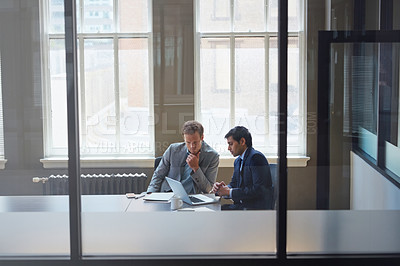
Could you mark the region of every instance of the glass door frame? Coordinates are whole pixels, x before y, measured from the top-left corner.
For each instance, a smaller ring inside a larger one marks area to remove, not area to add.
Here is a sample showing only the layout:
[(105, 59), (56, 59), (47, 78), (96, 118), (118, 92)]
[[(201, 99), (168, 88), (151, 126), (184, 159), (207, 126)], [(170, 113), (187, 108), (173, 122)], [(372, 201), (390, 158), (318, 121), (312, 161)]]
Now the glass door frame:
[[(361, 43), (391, 43), (400, 42), (400, 30), (373, 30), (369, 31), (320, 31), (318, 37), (318, 116), (317, 123), (318, 127), (317, 144), (317, 209), (324, 210), (329, 210), (330, 180), (330, 112), (331, 79), (330, 75), (331, 67), (331, 44), (340, 43), (340, 44)], [(384, 146), (379, 144), (384, 143), (383, 135), (379, 133), (386, 126), (379, 122), (378, 127), (378, 156), (385, 153)], [(383, 113), (378, 108), (378, 121), (383, 121)], [(393, 179), (385, 175), (393, 183), (397, 186), (399, 186), (398, 182), (394, 182)], [(383, 97), (382, 93), (378, 92), (379, 103)]]

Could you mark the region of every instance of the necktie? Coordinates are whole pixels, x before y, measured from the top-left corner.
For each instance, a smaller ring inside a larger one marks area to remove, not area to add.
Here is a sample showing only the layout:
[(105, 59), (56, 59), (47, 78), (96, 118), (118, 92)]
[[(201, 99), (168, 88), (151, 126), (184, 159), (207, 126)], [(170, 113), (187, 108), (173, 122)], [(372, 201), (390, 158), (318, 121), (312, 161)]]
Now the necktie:
[(181, 182), (183, 186), (188, 194), (193, 194), (194, 192), (193, 180), (192, 179), (190, 175), (190, 174), (192, 170), (188, 164), (186, 162), (182, 168), (183, 168), (183, 172), (181, 176)]
[(238, 182), (237, 185), (237, 187), (240, 187), (242, 182), (242, 159), (243, 158), (239, 157), (238, 165), (239, 169), (239, 174), (237, 182)]

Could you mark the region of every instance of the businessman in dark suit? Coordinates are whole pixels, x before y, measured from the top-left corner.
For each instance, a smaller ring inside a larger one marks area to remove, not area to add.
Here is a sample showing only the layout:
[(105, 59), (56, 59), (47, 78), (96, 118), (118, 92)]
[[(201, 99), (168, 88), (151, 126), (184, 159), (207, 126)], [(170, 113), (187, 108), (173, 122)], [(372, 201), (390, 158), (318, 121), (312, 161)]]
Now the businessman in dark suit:
[(247, 128), (240, 126), (236, 126), (225, 135), (228, 145), (228, 149), (234, 157), (238, 156), (234, 163), (234, 171), (231, 182), (227, 185), (222, 181), (214, 183), (212, 192), (224, 197), (233, 199), (234, 203), (221, 206), (223, 210), (259, 210), (272, 209), (273, 197), (273, 189), (270, 168), (267, 160), (263, 154), (252, 147), (252, 138), (250, 133)]

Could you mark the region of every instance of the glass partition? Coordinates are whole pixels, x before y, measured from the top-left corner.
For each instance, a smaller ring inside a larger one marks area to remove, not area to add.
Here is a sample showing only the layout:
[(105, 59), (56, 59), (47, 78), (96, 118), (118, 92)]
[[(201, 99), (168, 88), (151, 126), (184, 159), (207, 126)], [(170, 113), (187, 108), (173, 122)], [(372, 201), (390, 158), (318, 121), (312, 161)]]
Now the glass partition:
[(170, 212), (170, 203), (146, 203), (144, 207), (139, 203), (134, 203), (129, 206), (127, 213), (105, 213), (101, 212), (89, 213), (83, 213), (83, 252), (84, 256), (174, 256), (254, 256), (270, 256), (275, 254), (276, 247), (275, 234), (275, 211), (242, 211), (224, 212), (212, 210), (204, 207), (195, 211), (186, 211)]
[[(386, 160), (386, 168), (394, 174), (394, 176), (400, 177), (400, 167), (398, 163), (400, 159), (400, 150), (399, 146), (394, 145), (388, 142), (387, 141), (385, 146), (386, 154), (385, 153)], [(400, 178), (397, 178), (397, 181), (400, 181)]]
[(288, 211), (288, 244), (287, 249), (288, 255), (298, 254), (309, 255), (322, 255), (376, 254), (388, 254), (399, 253), (400, 249), (400, 232), (396, 229), (400, 220), (400, 210), (330, 210), (310, 211)]
[[(325, 15), (325, 20), (318, 20), (323, 24), (309, 23), (308, 34), (308, 90), (312, 92), (307, 97), (317, 97), (318, 127), (318, 135), (316, 152), (316, 181), (315, 210), (303, 208), (297, 204), (297, 209), (288, 210), (287, 247), (288, 255), (326, 255), (330, 256), (356, 254), (400, 254), (399, 236), (397, 228), (400, 221), (400, 203), (399, 183), (395, 181), (395, 175), (389, 175), (387, 169), (390, 163), (394, 172), (394, 164), (398, 122), (398, 68), (399, 32), (395, 30), (379, 31), (393, 17), (399, 7), (387, 8), (379, 1), (367, 1), (363, 3), (355, 1), (330, 1), (320, 5), (315, 2), (308, 8), (309, 20), (318, 21), (314, 15), (322, 11)], [(293, 182), (298, 178), (310, 184), (308, 179), (302, 178), (301, 171), (293, 171), (289, 168)], [(309, 198), (306, 194), (299, 198), (291, 195), (289, 182), (288, 200), (295, 198), (304, 200)], [(312, 86), (318, 86), (317, 95), (313, 94)], [(318, 54), (318, 61), (312, 56)], [(311, 110), (315, 107), (307, 103)], [(313, 44), (318, 39), (318, 45)], [(383, 16), (386, 20), (379, 20)]]
[[(176, 0), (76, 0), (78, 83), (80, 174), (81, 217), (75, 217), (76, 206), (69, 203), (69, 185), (68, 168), (68, 131), (67, 88), (66, 79), (72, 77), (66, 60), (64, 0), (0, 0), (0, 87), (1, 91), (0, 140), (0, 260), (23, 260), (27, 265), (45, 257), (47, 266), (55, 260), (76, 264), (126, 264), (127, 260), (156, 259), (161, 263), (176, 259), (244, 259), (277, 259), (281, 250), (282, 232), (275, 209), (223, 211), (221, 205), (232, 203), (230, 198), (220, 198), (218, 203), (195, 206), (185, 203), (180, 210), (173, 210), (171, 200), (155, 202), (145, 201), (147, 187), (155, 170), (155, 157), (161, 156), (171, 143), (183, 141), (180, 130), (184, 120), (199, 119), (205, 127), (205, 142), (210, 142), (221, 156), (216, 180), (230, 183), (234, 170), (234, 158), (229, 153), (224, 134), (237, 124), (249, 127), (254, 139), (254, 148), (263, 152), (270, 162), (273, 188), (277, 197), (276, 155), (279, 151), (277, 140), (279, 124), (278, 88), (278, 5), (283, 2), (275, 0), (205, 0), (198, 1)], [(329, 257), (340, 255), (400, 255), (399, 154), (399, 36), (400, 20), (396, 16), (400, 4), (395, 1), (290, 0), (288, 14), (288, 141), (287, 149), (289, 156), (287, 202), (287, 243), (285, 251), (293, 261), (303, 255), (323, 255)], [(296, 160), (305, 156), (312, 158), (306, 165), (296, 164)]]
[[(248, 119), (264, 132), (266, 124), (256, 111), (256, 106), (246, 107), (248, 95), (262, 93), (259, 103), (266, 106), (264, 94), (265, 81), (258, 72), (252, 73), (247, 70), (257, 60), (261, 73), (265, 74), (265, 38), (255, 37), (250, 38), (238, 37), (235, 54), (231, 54), (230, 39), (225, 37), (198, 39), (193, 43), (195, 16), (194, 1), (135, 1), (138, 8), (135, 14), (139, 17), (151, 14), (144, 34), (155, 38), (139, 39), (136, 28), (144, 29), (142, 20), (134, 20), (134, 16), (122, 16), (115, 18), (124, 27), (124, 34), (118, 42), (107, 40), (107, 34), (103, 34), (100, 41), (89, 40), (84, 43), (85, 56), (80, 56), (85, 65), (84, 85), (88, 87), (88, 73), (92, 83), (99, 83), (100, 87), (93, 86), (90, 93), (81, 94), (81, 101), (86, 101), (85, 115), (97, 113), (111, 117), (118, 111), (108, 103), (123, 95), (127, 97), (120, 100), (120, 107), (126, 106), (132, 110), (152, 101), (149, 97), (154, 97), (155, 126), (156, 130), (155, 138), (156, 156), (162, 155), (171, 143), (182, 142), (181, 127), (184, 122), (201, 116), (194, 109), (194, 96), (197, 88), (192, 77), (198, 76), (195, 65), (196, 46), (201, 50), (198, 71), (210, 77), (218, 76), (217, 81), (213, 78), (206, 78), (212, 97), (207, 93), (202, 93), (201, 101), (211, 100), (210, 108), (222, 111), (216, 114), (210, 113), (203, 125), (205, 129), (203, 145), (214, 144), (214, 140), (209, 138), (211, 132), (217, 131), (220, 136), (215, 143), (224, 143), (216, 148), (219, 154), (228, 152), (227, 145), (222, 133), (230, 130), (229, 115), (223, 109), (231, 103), (226, 97), (230, 90), (230, 57), (234, 56), (241, 74), (236, 77), (237, 97), (236, 116), (242, 120)], [(221, 199), (219, 203), (194, 206), (187, 203), (178, 211), (171, 210), (171, 201), (145, 201), (151, 194), (145, 192), (155, 169), (146, 169), (145, 186), (137, 190), (99, 193), (109, 195), (88, 195), (82, 190), (82, 254), (84, 258), (95, 257), (136, 257), (151, 256), (155, 258), (181, 256), (187, 257), (230, 256), (251, 256), (274, 257), (276, 250), (276, 215), (274, 210), (221, 211), (221, 204), (233, 203), (230, 199)], [(105, 124), (91, 127), (92, 132), (99, 132), (96, 127), (106, 129), (109, 134), (103, 138), (111, 143), (116, 143), (118, 129), (104, 119)], [(218, 169), (217, 181), (229, 183), (232, 177), (233, 160), (226, 169)], [(238, 13), (235, 21), (240, 31), (249, 26), (252, 10), (242, 15)], [(133, 128), (138, 124), (146, 128), (139, 120), (144, 114), (132, 116), (120, 127)], [(108, 179), (101, 171), (111, 170), (102, 168), (94, 169), (82, 167), (83, 174), (87, 180), (89, 171), (95, 171), (104, 176), (99, 179)], [(263, 143), (264, 135), (252, 130), (253, 139)], [(146, 70), (149, 65), (154, 73), (154, 82), (142, 83), (151, 76)], [(131, 134), (121, 141), (140, 140), (141, 134)], [(108, 95), (104, 99), (106, 108), (100, 108), (98, 95)], [(82, 140), (88, 143), (96, 136), (87, 133)], [(123, 1), (112, 1), (120, 14)], [(91, 26), (100, 29), (104, 28), (98, 20), (93, 20)], [(171, 160), (171, 168), (182, 167)], [(222, 9), (217, 9), (216, 16), (225, 14)], [(145, 85), (154, 85), (154, 96), (152, 86), (141, 92)], [(237, 1), (243, 12), (245, 2)], [(118, 168), (113, 171), (126, 171), (132, 168)], [(94, 74), (96, 69), (101, 69), (100, 76)], [(198, 5), (207, 5), (207, 1), (199, 1)], [(218, 6), (224, 7), (225, 3), (218, 1)], [(201, 154), (199, 161), (208, 159)], [(113, 62), (117, 62), (117, 68), (112, 68)], [(135, 175), (144, 169), (137, 168)], [(263, 1), (253, 1), (262, 6)], [(271, 66), (276, 69), (276, 59)], [(81, 148), (89, 146), (81, 142)], [(131, 152), (134, 157), (136, 153), (134, 148)], [(125, 192), (130, 192), (130, 197), (125, 196)], [(133, 35), (132, 39), (128, 38), (129, 33)], [(117, 46), (122, 50), (115, 52)], [(208, 8), (214, 4), (209, 2)], [(263, 16), (264, 12), (256, 12)], [(253, 145), (257, 150), (259, 145)]]
[[(400, 87), (398, 79), (394, 79), (392, 89), (392, 94), (388, 97), (387, 101), (390, 102), (389, 116), (390, 122), (390, 131), (389, 138), (385, 140), (385, 167), (389, 172), (391, 177), (400, 183), (400, 166), (398, 162), (400, 161), (400, 118), (399, 113), (400, 99), (399, 95), (400, 91)], [(396, 77), (399, 73), (398, 66), (400, 61), (398, 51), (399, 53), (399, 44), (393, 45), (393, 50), (392, 54), (393, 58), (393, 71), (392, 75)]]
[[(50, 28), (43, 28), (40, 8), (46, 1), (0, 1), (0, 39), (1, 73), (0, 83), (2, 94), (0, 129), (1, 133), (0, 144), (1, 149), (0, 190), (0, 218), (2, 225), (0, 231), (0, 260), (9, 258), (46, 257), (68, 259), (70, 255), (69, 206), (68, 191), (60, 191), (68, 186), (68, 181), (65, 177), (68, 173), (66, 164), (53, 168), (44, 168), (41, 162), (46, 153), (44, 143), (51, 141), (58, 147), (61, 138), (66, 135), (67, 126), (66, 119), (56, 121), (58, 131), (54, 133), (60, 137), (51, 140), (46, 138), (45, 132), (54, 115), (66, 115), (66, 101), (59, 101), (59, 105), (52, 107), (53, 113), (46, 112), (49, 98), (56, 98), (66, 93), (65, 53), (63, 36), (51, 42), (42, 42), (42, 37), (50, 32)], [(52, 84), (58, 89), (51, 95), (45, 93), (46, 84)], [(58, 26), (64, 28), (63, 15), (54, 10), (55, 19), (60, 19)], [(42, 64), (47, 61), (52, 71), (46, 73)]]

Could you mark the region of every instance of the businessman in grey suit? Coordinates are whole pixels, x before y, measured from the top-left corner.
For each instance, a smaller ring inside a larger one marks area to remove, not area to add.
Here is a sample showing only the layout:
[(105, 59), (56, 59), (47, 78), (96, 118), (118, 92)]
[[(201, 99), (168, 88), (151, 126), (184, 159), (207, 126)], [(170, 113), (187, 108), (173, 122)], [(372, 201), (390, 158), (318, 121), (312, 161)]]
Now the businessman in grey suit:
[(202, 125), (196, 121), (186, 121), (182, 128), (182, 134), (185, 142), (171, 144), (164, 153), (160, 162), (153, 175), (147, 190), (147, 192), (166, 192), (171, 190), (165, 178), (166, 176), (173, 179), (180, 181), (188, 194), (204, 193), (208, 193), (211, 189), (216, 180), (219, 162), (219, 155), (213, 148), (203, 141), (204, 135), (204, 130)]

